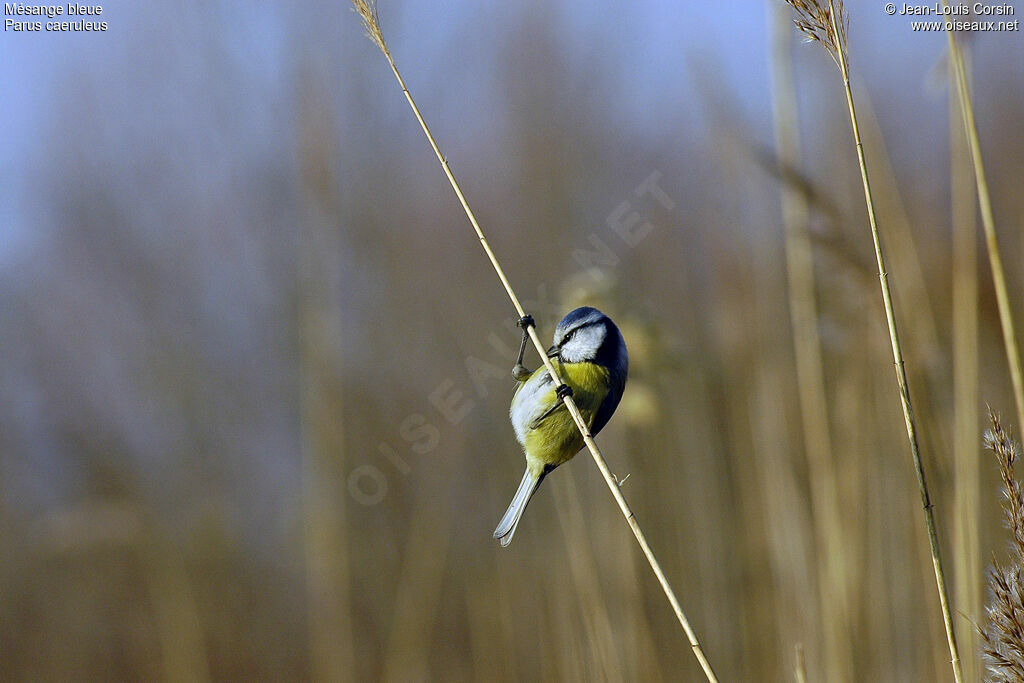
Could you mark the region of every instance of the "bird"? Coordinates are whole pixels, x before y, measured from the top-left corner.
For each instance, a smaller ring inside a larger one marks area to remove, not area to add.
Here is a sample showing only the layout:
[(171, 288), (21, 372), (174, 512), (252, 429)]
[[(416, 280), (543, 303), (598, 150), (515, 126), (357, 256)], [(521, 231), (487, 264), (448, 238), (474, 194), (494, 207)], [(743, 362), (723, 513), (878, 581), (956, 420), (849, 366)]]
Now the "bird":
[(584, 446), (583, 437), (562, 399), (565, 394), (571, 394), (591, 434), (596, 435), (608, 422), (622, 398), (627, 378), (629, 361), (625, 342), (618, 328), (611, 319), (596, 308), (585, 306), (571, 311), (556, 325), (552, 345), (546, 353), (564, 383), (557, 388), (544, 364), (531, 373), (522, 364), (532, 318), (525, 315), (519, 322), (524, 334), (513, 376), (519, 381), (510, 406), (510, 419), (526, 460), (526, 469), (519, 487), (493, 535), (504, 548), (510, 544), (523, 513), (535, 492), (547, 475), (576, 455)]

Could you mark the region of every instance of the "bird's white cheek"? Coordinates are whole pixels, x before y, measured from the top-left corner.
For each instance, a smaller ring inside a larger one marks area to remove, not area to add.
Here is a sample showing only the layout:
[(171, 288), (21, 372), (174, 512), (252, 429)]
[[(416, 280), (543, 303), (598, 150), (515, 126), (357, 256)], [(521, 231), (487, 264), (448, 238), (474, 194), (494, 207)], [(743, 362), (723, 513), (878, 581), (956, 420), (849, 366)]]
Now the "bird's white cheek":
[(575, 363), (584, 361), (586, 358), (586, 350), (581, 343), (575, 339), (561, 348), (559, 355), (560, 359), (565, 362)]
[(604, 330), (598, 327), (592, 326), (578, 330), (569, 342), (562, 347), (560, 357), (567, 362), (581, 362), (592, 360), (603, 342), (605, 335)]

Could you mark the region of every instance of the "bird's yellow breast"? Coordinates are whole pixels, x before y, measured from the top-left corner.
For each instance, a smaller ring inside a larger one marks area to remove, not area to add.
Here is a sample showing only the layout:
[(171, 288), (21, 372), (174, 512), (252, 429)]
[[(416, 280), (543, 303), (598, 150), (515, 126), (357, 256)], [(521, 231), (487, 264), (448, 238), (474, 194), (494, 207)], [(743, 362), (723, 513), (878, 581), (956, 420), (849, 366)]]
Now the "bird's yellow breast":
[[(584, 445), (583, 438), (567, 409), (563, 405), (533, 424), (526, 430), (523, 444), (528, 464), (531, 469), (542, 470), (545, 465), (557, 466), (571, 459)], [(560, 363), (555, 360), (555, 366), (563, 380), (573, 391), (573, 398), (588, 427), (592, 426), (596, 413), (609, 391), (609, 372), (607, 368), (593, 363)], [(552, 386), (548, 391), (538, 397), (537, 403), (544, 408), (539, 415), (561, 402)], [(546, 373), (545, 367), (540, 367), (537, 372)]]

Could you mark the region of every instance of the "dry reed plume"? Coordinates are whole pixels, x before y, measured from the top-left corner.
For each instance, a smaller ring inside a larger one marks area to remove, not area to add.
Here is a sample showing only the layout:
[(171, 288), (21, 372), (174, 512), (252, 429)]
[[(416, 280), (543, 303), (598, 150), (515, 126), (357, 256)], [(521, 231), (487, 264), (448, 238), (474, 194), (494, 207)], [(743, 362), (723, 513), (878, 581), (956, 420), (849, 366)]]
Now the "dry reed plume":
[(797, 14), (795, 25), (810, 41), (820, 43), (825, 47), (840, 70), (844, 87), (852, 131), (858, 159), (883, 300), (906, 428), (928, 534), (930, 549), (954, 676), (958, 683), (963, 679), (962, 670), (950, 608), (944, 568), (942, 562), (934, 513), (921, 458), (918, 440), (918, 429), (912, 405), (902, 347), (900, 341), (876, 213), (850, 79), (847, 46), (849, 20), (842, 1), (800, 0), (787, 0)]
[(1020, 455), (1020, 446), (1003, 427), (997, 414), (991, 411), (989, 415), (992, 427), (984, 436), (984, 445), (996, 455), (1002, 480), (1004, 499), (1003, 505), (1007, 523), (1012, 535), (1011, 556), (1005, 566), (994, 560), (989, 580), (991, 601), (987, 608), (989, 622), (981, 634), (984, 644), (983, 650), (988, 659), (989, 679), (995, 681), (1024, 681), (1024, 495), (1015, 476), (1015, 463)]
[(837, 65), (841, 68), (849, 22), (842, 2), (838, 2), (838, 12), (831, 0), (827, 4), (814, 0), (787, 0), (797, 14), (794, 24), (810, 41), (819, 43), (826, 48)]
[[(585, 443), (658, 580), (688, 639), (692, 650), (708, 680), (714, 683), (718, 680), (668, 580), (647, 541), (646, 537), (621, 491), (619, 482), (609, 468), (571, 395), (567, 393), (562, 400), (581, 433)], [(354, 8), (361, 18), (368, 38), (375, 43), (385, 56), (410, 106), (439, 161), (475, 232), (479, 241), (521, 320), (526, 318), (526, 312), (507, 279), (448, 163), (437, 144), (396, 66), (381, 32), (376, 4), (371, 0), (352, 0)], [(562, 380), (545, 352), (545, 348), (532, 322), (523, 326), (556, 386), (562, 385)]]

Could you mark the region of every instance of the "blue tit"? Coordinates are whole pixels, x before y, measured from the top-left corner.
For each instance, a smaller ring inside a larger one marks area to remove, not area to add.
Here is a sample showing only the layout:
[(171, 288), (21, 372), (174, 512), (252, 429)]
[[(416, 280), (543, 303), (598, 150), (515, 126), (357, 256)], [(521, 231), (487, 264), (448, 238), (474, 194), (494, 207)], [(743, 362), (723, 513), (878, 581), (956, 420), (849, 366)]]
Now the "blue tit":
[[(526, 471), (517, 491), (494, 533), (502, 546), (508, 546), (527, 505), (543, 480), (550, 472), (573, 457), (584, 445), (583, 438), (560, 395), (567, 390), (555, 386), (544, 365), (531, 373), (521, 365), (526, 342), (524, 323), (524, 339), (513, 375), (520, 381), (510, 407), (510, 418), (517, 438), (525, 453)], [(547, 355), (572, 395), (591, 433), (595, 435), (604, 427), (620, 402), (626, 382), (628, 370), (628, 356), (624, 339), (614, 322), (594, 307), (581, 307), (570, 312), (558, 323)]]

